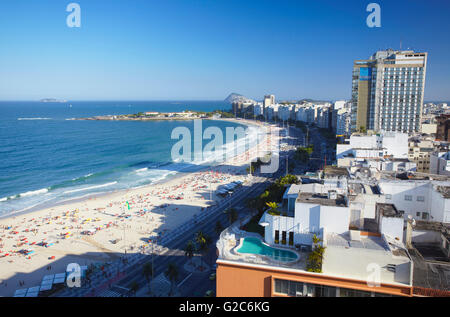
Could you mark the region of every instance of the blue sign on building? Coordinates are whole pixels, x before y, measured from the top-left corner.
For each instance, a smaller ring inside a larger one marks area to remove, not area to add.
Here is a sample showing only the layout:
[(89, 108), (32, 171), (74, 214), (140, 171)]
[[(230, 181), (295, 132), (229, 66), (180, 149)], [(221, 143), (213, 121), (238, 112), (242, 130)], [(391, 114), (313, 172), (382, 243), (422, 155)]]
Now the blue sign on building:
[(366, 81), (371, 79), (372, 72), (370, 71), (373, 69), (369, 68), (360, 68), (360, 74), (359, 79), (362, 81)]

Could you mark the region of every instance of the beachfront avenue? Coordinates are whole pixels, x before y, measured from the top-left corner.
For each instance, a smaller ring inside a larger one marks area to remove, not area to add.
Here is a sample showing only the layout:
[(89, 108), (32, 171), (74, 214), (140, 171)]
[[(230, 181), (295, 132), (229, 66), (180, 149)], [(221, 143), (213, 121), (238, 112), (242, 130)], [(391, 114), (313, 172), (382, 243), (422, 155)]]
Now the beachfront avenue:
[[(222, 163), (233, 158), (233, 157), (246, 155), (246, 159), (249, 163), (254, 162), (259, 158), (264, 164), (261, 168), (261, 173), (266, 174), (271, 174), (276, 172), (279, 167), (279, 129), (260, 125), (257, 128), (253, 126), (249, 126), (244, 129), (242, 126), (234, 127), (227, 127), (225, 133), (225, 143), (223, 132), (219, 127), (211, 126), (203, 130), (202, 125), (202, 120), (194, 120), (194, 126), (193, 137), (190, 129), (184, 126), (180, 126), (173, 129), (171, 135), (171, 139), (179, 140), (172, 146), (171, 153), (172, 161), (178, 163), (182, 162), (187, 163), (201, 164), (206, 163)], [(204, 147), (203, 140), (211, 140)], [(257, 145), (255, 151), (249, 151), (255, 144)], [(270, 157), (265, 156), (266, 153), (271, 153)]]

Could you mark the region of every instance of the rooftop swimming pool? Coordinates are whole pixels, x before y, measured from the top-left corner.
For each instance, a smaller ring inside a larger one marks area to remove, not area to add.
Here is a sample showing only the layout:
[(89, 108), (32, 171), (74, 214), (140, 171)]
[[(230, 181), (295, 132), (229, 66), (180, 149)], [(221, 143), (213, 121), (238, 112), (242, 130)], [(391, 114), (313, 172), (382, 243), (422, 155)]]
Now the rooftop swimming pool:
[(273, 248), (263, 243), (260, 239), (252, 237), (244, 238), (241, 247), (237, 251), (238, 253), (247, 254), (254, 254), (268, 256), (278, 261), (287, 262), (294, 261), (298, 258), (297, 254), (291, 251)]

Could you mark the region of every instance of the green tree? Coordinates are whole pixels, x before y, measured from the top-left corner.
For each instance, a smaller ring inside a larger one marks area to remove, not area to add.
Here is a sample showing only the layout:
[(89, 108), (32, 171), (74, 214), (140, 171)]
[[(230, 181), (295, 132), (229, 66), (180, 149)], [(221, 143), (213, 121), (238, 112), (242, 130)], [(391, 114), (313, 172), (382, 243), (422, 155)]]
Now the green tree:
[(145, 278), (147, 282), (149, 288), (150, 290), (150, 282), (153, 277), (153, 266), (151, 262), (148, 262), (143, 265), (143, 275)]
[(279, 185), (283, 186), (293, 184), (297, 184), (300, 182), (297, 176), (289, 174), (285, 176), (278, 179), (277, 182)]
[(195, 248), (193, 241), (189, 240), (186, 245), (184, 250), (186, 258), (187, 256), (191, 263), (192, 261), (192, 257), (194, 256)]
[(322, 271), (323, 256), (325, 249), (320, 243), (323, 241), (314, 234), (312, 239), (313, 241), (313, 249), (308, 256), (307, 261), (307, 271), (312, 272), (321, 273)]
[(218, 235), (223, 231), (223, 227), (220, 221), (219, 220), (216, 222), (215, 229), (216, 234), (218, 234)]
[(136, 293), (139, 289), (139, 285), (137, 281), (134, 281), (130, 283), (129, 287), (131, 291), (134, 294), (132, 295), (136, 295)]
[(228, 209), (224, 212), (227, 214), (230, 225), (236, 221), (238, 217), (238, 216), (237, 212), (235, 208), (232, 208)]
[(211, 242), (211, 240), (209, 236), (205, 235), (202, 231), (198, 231), (195, 236), (195, 240), (197, 244), (197, 249), (202, 255), (201, 261), (201, 266), (203, 266), (203, 256), (205, 256), (207, 254), (209, 245)]
[(269, 202), (265, 204), (270, 208), (268, 212), (270, 215), (279, 216), (281, 214), (279, 210), (278, 209), (279, 205), (275, 202)]
[(169, 296), (173, 295), (174, 287), (175, 283), (178, 278), (179, 271), (177, 265), (173, 263), (169, 263), (166, 270), (165, 274), (166, 276), (169, 280), (171, 284)]
[(311, 145), (307, 147), (298, 147), (295, 153), (294, 154), (294, 158), (299, 161), (303, 163), (305, 163), (309, 162), (310, 157), (313, 152), (313, 146)]

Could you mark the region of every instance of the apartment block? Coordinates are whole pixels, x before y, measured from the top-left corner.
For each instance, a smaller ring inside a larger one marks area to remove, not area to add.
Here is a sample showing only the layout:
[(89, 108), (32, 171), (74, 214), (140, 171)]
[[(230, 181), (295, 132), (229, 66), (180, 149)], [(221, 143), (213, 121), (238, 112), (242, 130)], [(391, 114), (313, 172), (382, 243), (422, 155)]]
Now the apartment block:
[(354, 62), (352, 81), (352, 132), (378, 131), (420, 132), (427, 61), (427, 53), (419, 53), (412, 51), (401, 51), (387, 50), (376, 52), (369, 60), (358, 60)]
[(429, 140), (414, 140), (414, 139), (409, 142), (408, 159), (416, 163), (417, 172), (424, 173), (430, 173), (431, 159), (431, 155), (434, 149), (433, 141)]
[[(350, 229), (351, 213), (350, 203), (347, 196), (331, 190), (324, 194), (325, 186), (301, 186), (287, 189), (286, 197), (295, 199), (294, 212), (287, 212), (283, 215), (276, 215), (266, 212), (260, 220), (260, 225), (266, 229), (264, 239), (255, 234), (244, 232), (237, 227), (230, 227), (222, 233), (217, 245), (219, 256), (217, 263), (217, 297), (270, 297), (361, 297), (412, 296), (412, 263), (402, 242), (383, 233), (380, 229), (398, 236), (403, 228), (397, 220), (403, 216), (390, 204), (376, 205), (379, 223), (375, 232)], [(320, 272), (311, 271), (308, 267), (308, 256), (317, 244), (314, 239), (314, 235), (322, 240), (318, 243), (326, 247)], [(370, 269), (377, 269), (377, 281), (371, 279)], [(377, 268), (372, 268), (375, 262)]]

